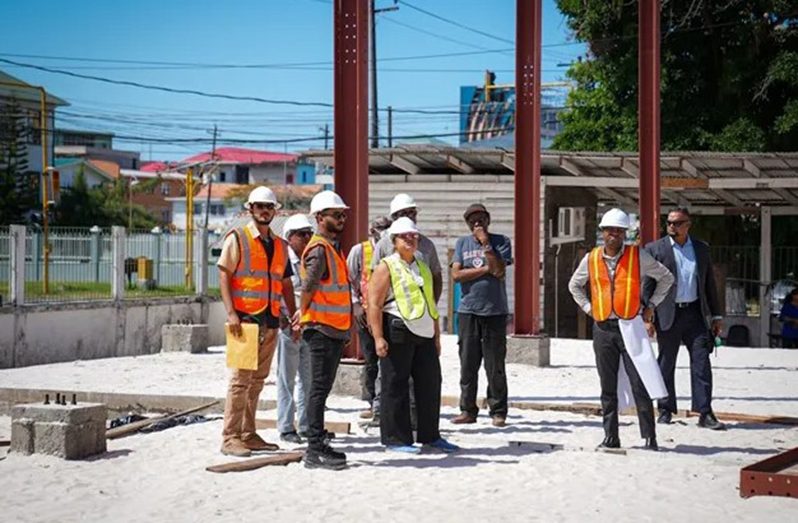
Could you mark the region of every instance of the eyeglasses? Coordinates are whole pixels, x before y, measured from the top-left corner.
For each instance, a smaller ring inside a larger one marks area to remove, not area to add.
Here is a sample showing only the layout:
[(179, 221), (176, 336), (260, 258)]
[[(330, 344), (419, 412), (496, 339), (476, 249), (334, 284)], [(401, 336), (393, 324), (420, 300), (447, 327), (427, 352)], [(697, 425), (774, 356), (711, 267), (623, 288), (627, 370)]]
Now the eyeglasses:
[(420, 237), (418, 233), (401, 233), (403, 234), (398, 234), (397, 237), (398, 237), (405, 241), (416, 240)]
[(675, 221), (667, 220), (667, 224), (668, 226), (672, 226), (677, 228), (682, 226), (683, 225), (689, 221), (687, 220), (677, 220)]
[(251, 208), (258, 210), (264, 210), (262, 209), (270, 210), (274, 210), (275, 208), (275, 204), (271, 203), (267, 203), (255, 202), (251, 204)]
[(335, 211), (327, 213), (322, 215), (325, 216), (332, 217), (333, 219), (338, 220), (346, 219), (347, 217), (347, 213), (343, 211)]
[(405, 217), (411, 218), (415, 218), (417, 215), (417, 209), (413, 208), (408, 208), (410, 209), (404, 209), (396, 212), (395, 214), (396, 218)]
[(312, 230), (308, 229), (303, 229), (305, 230), (297, 230), (292, 232), (290, 236), (297, 235), (305, 237), (311, 237), (313, 234)]

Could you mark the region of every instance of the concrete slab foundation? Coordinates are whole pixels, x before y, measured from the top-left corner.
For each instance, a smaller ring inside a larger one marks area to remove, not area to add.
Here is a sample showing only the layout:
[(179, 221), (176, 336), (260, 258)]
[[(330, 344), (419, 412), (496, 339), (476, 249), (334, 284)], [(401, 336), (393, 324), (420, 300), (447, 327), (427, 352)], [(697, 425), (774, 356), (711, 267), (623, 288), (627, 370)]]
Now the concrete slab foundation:
[(161, 327), (162, 344), (161, 349), (162, 352), (171, 352), (175, 351), (179, 352), (202, 353), (207, 351), (208, 343), (208, 324), (178, 325), (168, 324)]
[(106, 440), (105, 427), (107, 414), (105, 404), (83, 404), (74, 405), (36, 404), (15, 405), (12, 410), (11, 452), (26, 454), (44, 454), (53, 455), (67, 459), (80, 459), (106, 452)]
[(506, 363), (517, 363), (540, 367), (546, 367), (550, 365), (550, 339), (546, 336), (508, 336), (507, 341), (507, 350)]

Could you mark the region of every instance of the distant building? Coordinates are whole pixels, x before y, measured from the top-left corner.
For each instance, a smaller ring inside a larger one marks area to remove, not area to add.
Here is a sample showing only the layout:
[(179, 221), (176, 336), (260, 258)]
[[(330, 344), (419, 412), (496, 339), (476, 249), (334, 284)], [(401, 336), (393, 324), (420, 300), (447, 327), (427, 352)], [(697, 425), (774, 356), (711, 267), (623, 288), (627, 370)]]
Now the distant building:
[(114, 150), (113, 145), (113, 133), (62, 129), (57, 129), (54, 134), (56, 165), (73, 162), (78, 159), (108, 161), (116, 163), (120, 168), (136, 170), (140, 168), (140, 153), (134, 151)]
[[(213, 183), (211, 187), (210, 201), (208, 203), (208, 187), (204, 185), (194, 197), (193, 220), (196, 226), (204, 226), (205, 210), (208, 205), (208, 224), (210, 230), (220, 230), (225, 228), (227, 223), (243, 211), (243, 203), (246, 196), (234, 199), (230, 199), (230, 192), (240, 188), (240, 184), (226, 183)], [(171, 204), (171, 227), (180, 230), (185, 230), (187, 217), (185, 191), (182, 196), (164, 198)]]
[(70, 161), (59, 163), (56, 168), (60, 173), (60, 188), (63, 190), (74, 186), (76, 177), (80, 174), (83, 175), (88, 187), (95, 187), (107, 183), (112, 183), (119, 178), (120, 169), (118, 165), (113, 163), (94, 160), (74, 159)]
[[(42, 173), (41, 124), (40, 93), (36, 87), (6, 73), (0, 71), (0, 105), (6, 105), (13, 102), (18, 104), (21, 112), (24, 116), (26, 124), (25, 132), (27, 144), (27, 162), (29, 171)], [(65, 101), (47, 92), (45, 101), (45, 105), (48, 136), (48, 164), (53, 166), (54, 150), (53, 142), (50, 138), (55, 127), (55, 108), (70, 105)], [(10, 83), (16, 84), (20, 87), (6, 85)]]
[(96, 149), (113, 149), (113, 133), (65, 129), (56, 129), (53, 136), (54, 146), (84, 146)]
[(168, 172), (152, 173), (138, 170), (120, 169), (120, 176), (126, 181), (129, 192), (132, 188), (132, 194), (128, 193), (133, 203), (144, 207), (158, 222), (161, 227), (173, 227), (174, 209), (173, 200), (176, 198), (185, 200), (185, 175), (177, 172)]
[(178, 163), (185, 165), (216, 162), (217, 167), (214, 173), (214, 181), (219, 183), (276, 185), (311, 184), (315, 183), (314, 166), (306, 164), (298, 164), (298, 156), (294, 154), (232, 147), (217, 148), (213, 155), (209, 152), (202, 153), (187, 158)]

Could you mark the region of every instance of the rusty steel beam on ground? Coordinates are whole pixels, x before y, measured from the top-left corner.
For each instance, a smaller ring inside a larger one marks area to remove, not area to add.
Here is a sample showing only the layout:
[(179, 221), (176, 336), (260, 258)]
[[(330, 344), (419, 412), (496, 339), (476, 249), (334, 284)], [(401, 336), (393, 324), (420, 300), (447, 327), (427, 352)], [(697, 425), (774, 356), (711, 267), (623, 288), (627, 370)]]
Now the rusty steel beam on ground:
[(641, 0), (638, 4), (638, 18), (639, 22), (638, 47), (638, 140), (640, 171), (639, 183), (640, 197), (639, 201), (640, 237), (643, 244), (659, 238), (660, 202), (660, 174), (659, 170), (660, 158), (660, 0)]
[(541, 0), (517, 0), (516, 21), (516, 117), (515, 144), (515, 236), (516, 240), (514, 329), (516, 335), (536, 335), (541, 332), (540, 282), (541, 275), (540, 264), (540, 217), (541, 205), (540, 144), (541, 24), (542, 11)]

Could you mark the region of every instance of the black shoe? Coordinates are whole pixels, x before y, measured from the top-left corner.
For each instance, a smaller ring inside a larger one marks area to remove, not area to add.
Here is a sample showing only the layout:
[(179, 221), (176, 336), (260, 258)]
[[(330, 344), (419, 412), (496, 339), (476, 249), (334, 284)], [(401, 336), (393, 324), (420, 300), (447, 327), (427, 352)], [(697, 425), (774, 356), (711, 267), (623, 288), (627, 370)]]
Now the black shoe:
[(698, 423), (698, 426), (709, 429), (714, 430), (726, 430), (726, 425), (720, 422), (711, 411), (700, 415)]
[(287, 442), (296, 444), (300, 444), (304, 441), (297, 432), (289, 432), (280, 434), (280, 440)]
[(611, 448), (620, 448), (621, 444), (618, 436), (608, 436), (596, 447), (600, 449)]
[[(331, 440), (335, 439), (335, 433), (329, 432), (325, 430), (323, 437), (323, 443), (328, 445)], [(301, 430), (298, 434), (299, 437), (304, 438), (310, 440), (309, 433)]]
[(662, 411), (661, 411), (658, 417), (657, 422), (659, 424), (671, 424), (672, 420), (672, 414), (670, 411), (664, 410)]
[(647, 450), (658, 451), (659, 449), (656, 438), (655, 437), (651, 437), (649, 438), (645, 438), (645, 442), (644, 447)]
[(345, 453), (336, 451), (331, 447), (329, 445), (325, 444), (323, 448), (319, 451), (326, 456), (331, 460), (337, 460), (341, 462), (346, 462), (346, 457)]
[(306, 468), (313, 469), (342, 470), (347, 467), (346, 462), (339, 459), (335, 459), (331, 457), (322, 450), (318, 450), (308, 449), (305, 453), (303, 460)]

